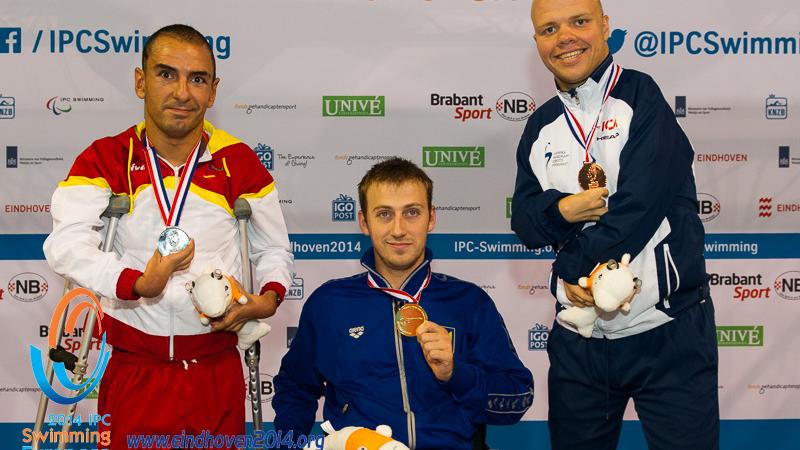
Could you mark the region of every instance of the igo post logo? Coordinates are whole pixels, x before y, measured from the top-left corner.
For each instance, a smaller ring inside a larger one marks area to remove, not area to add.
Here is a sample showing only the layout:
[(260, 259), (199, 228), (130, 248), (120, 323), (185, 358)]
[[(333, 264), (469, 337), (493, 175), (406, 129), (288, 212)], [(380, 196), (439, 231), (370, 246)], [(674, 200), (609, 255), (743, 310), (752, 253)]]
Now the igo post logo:
[[(85, 381), (80, 384), (76, 384), (71, 381), (63, 362), (53, 362), (54, 373), (61, 385), (70, 390), (79, 392), (75, 397), (65, 397), (54, 390), (47, 378), (41, 350), (33, 345), (30, 346), (30, 353), (31, 365), (35, 380), (47, 397), (54, 402), (65, 405), (73, 404), (78, 402), (92, 393), (99, 383), (106, 368), (111, 353), (106, 347), (106, 335), (102, 328), (101, 321), (103, 317), (103, 311), (97, 298), (90, 290), (83, 288), (78, 288), (70, 291), (60, 300), (52, 316), (50, 324), (50, 330), (56, 330), (72, 301), (77, 300), (65, 323), (65, 330), (75, 329), (76, 323), (82, 312), (95, 315), (99, 329), (102, 333), (99, 360), (92, 373), (84, 377)], [(53, 332), (48, 335), (48, 345), (51, 350), (57, 347), (57, 333)], [(90, 333), (91, 329), (84, 332)]]

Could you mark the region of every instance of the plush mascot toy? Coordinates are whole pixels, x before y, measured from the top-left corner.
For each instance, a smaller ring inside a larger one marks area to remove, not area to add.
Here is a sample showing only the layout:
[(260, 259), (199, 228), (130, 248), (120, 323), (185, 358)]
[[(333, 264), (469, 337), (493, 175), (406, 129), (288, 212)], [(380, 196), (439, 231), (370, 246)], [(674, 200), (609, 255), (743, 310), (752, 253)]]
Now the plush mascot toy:
[[(209, 325), (209, 318), (215, 318), (224, 315), (235, 301), (243, 305), (249, 300), (238, 289), (236, 284), (232, 278), (223, 275), (219, 269), (213, 272), (204, 274), (198, 277), (195, 281), (187, 283), (186, 288), (190, 292), (192, 301), (195, 307), (200, 314), (200, 321), (205, 325)], [(238, 333), (238, 347), (243, 350), (247, 350), (251, 345), (269, 332), (271, 328), (268, 324), (253, 320), (247, 321)]]
[(593, 271), (589, 277), (582, 277), (578, 280), (580, 286), (591, 291), (596, 306), (588, 307), (569, 306), (557, 315), (560, 320), (575, 327), (582, 336), (587, 338), (591, 337), (595, 322), (601, 312), (611, 313), (619, 309), (627, 313), (630, 309), (630, 302), (633, 297), (640, 289), (642, 283), (640, 279), (634, 276), (629, 267), (630, 255), (625, 253), (619, 264), (614, 260), (598, 265)]
[(321, 424), (321, 428), (328, 434), (324, 439), (323, 450), (410, 450), (407, 446), (391, 438), (392, 430), (388, 425), (378, 425), (375, 430), (361, 427), (345, 427), (337, 431), (333, 427), (329, 420)]

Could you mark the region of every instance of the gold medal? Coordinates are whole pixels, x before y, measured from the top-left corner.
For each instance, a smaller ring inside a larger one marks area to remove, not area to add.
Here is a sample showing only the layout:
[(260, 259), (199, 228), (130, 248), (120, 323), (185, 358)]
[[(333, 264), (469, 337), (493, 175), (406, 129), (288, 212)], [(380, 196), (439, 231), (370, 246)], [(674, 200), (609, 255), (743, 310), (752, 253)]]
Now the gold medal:
[(578, 181), (581, 188), (585, 190), (597, 188), (606, 187), (606, 176), (603, 168), (599, 164), (586, 162), (583, 165), (578, 174)]
[(422, 307), (415, 303), (406, 303), (398, 309), (395, 315), (395, 320), (398, 331), (405, 336), (411, 337), (416, 336), (416, 330), (423, 322), (427, 320), (427, 315)]

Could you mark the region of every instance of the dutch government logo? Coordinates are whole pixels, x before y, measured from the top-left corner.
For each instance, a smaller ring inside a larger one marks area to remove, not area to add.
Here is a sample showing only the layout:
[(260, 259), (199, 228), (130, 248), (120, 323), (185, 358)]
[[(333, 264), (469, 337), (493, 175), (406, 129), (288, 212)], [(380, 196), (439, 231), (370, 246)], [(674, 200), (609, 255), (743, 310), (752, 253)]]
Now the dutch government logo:
[(2, 27), (0, 30), (0, 53), (22, 53), (22, 32), (21, 28), (9, 27)]
[(495, 106), (498, 114), (503, 118), (510, 121), (519, 121), (526, 120), (535, 111), (536, 105), (533, 99), (528, 95), (522, 92), (511, 92), (505, 94), (498, 99)]
[(794, 301), (800, 300), (800, 271), (789, 271), (783, 273), (776, 278), (774, 285), (775, 291), (782, 299)]
[(355, 221), (356, 209), (355, 200), (351, 197), (345, 194), (340, 194), (337, 198), (332, 201), (332, 221)]
[(6, 146), (6, 168), (18, 168), (18, 146)]
[(718, 347), (751, 347), (753, 346), (760, 347), (764, 345), (764, 325), (752, 325), (748, 326), (716, 326), (717, 340)]
[(790, 167), (790, 146), (779, 146), (778, 151), (778, 168), (786, 168)]
[(15, 97), (7, 97), (0, 95), (0, 119), (13, 119), (15, 116)]
[(770, 94), (765, 101), (765, 115), (766, 119), (786, 119), (788, 116), (788, 99), (785, 97), (780, 97)]
[(381, 117), (385, 116), (385, 96), (323, 96), (322, 101), (322, 113), (323, 117)]
[(304, 279), (300, 277), (293, 273), (291, 281), (291, 285), (285, 294), (284, 298), (287, 300), (302, 300), (304, 296)]
[(264, 166), (268, 170), (273, 170), (274, 164), (274, 153), (273, 148), (262, 143), (258, 143), (254, 150), (259, 159)]
[(610, 53), (613, 54), (617, 53), (622, 47), (624, 44), (627, 33), (627, 30), (618, 29), (614, 29), (611, 33), (607, 41)]
[(687, 112), (686, 109), (686, 96), (676, 96), (675, 99), (675, 109), (674, 107), (675, 116), (680, 118), (685, 117)]
[(481, 168), (485, 167), (485, 148), (481, 146), (479, 147), (423, 147), (423, 167), (460, 168)]
[[(92, 292), (84, 288), (78, 288), (70, 291), (60, 300), (51, 318), (49, 329), (56, 330), (72, 300), (78, 299), (79, 301), (66, 318), (64, 330), (74, 329), (78, 318), (85, 309), (88, 314), (94, 314), (97, 319), (97, 323), (102, 334), (101, 344), (98, 362), (91, 374), (85, 377), (81, 384), (76, 384), (70, 379), (63, 362), (54, 362), (52, 366), (59, 382), (67, 389), (80, 392), (73, 397), (66, 397), (56, 392), (50, 384), (44, 368), (42, 352), (36, 347), (31, 344), (29, 351), (34, 378), (39, 386), (49, 399), (59, 404), (68, 405), (76, 403), (91, 394), (98, 385), (106, 368), (111, 353), (106, 347), (106, 334), (102, 329), (103, 311), (97, 298)], [(50, 333), (48, 337), (48, 347), (54, 350), (57, 346), (57, 333)]]
[(710, 194), (697, 192), (698, 206), (698, 214), (702, 222), (708, 222), (718, 217), (721, 211), (721, 204), (717, 198)]
[(30, 272), (25, 272), (16, 275), (8, 282), (7, 289), (9, 294), (15, 299), (21, 302), (34, 302), (42, 299), (48, 291), (48, 284), (45, 278), (38, 274)]
[(532, 328), (528, 330), (528, 351), (542, 350), (546, 350), (550, 331), (549, 327), (540, 323), (536, 323)]

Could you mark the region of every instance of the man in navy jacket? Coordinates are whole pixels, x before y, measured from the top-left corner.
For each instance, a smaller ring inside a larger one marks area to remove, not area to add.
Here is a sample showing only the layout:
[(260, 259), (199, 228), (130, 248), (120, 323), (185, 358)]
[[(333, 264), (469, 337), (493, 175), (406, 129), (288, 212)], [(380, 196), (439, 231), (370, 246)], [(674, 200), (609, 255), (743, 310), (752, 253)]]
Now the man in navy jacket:
[(578, 286), (578, 278), (589, 275), (596, 264), (631, 253), (631, 269), (643, 282), (641, 292), (632, 300), (630, 312), (602, 314), (590, 339), (581, 338), (570, 325), (556, 321), (549, 338), (549, 426), (553, 448), (585, 449), (616, 448), (626, 402), (632, 397), (651, 449), (710, 449), (718, 447), (719, 420), (717, 377), (718, 363), (714, 317), (703, 256), (704, 231), (697, 214), (696, 188), (692, 168), (694, 151), (655, 82), (648, 75), (615, 65), (608, 50), (609, 25), (599, 0), (535, 0), (531, 8), (535, 42), (544, 65), (554, 74), (558, 92), (529, 118), (517, 150), (517, 175), (512, 207), (512, 228), (529, 248), (552, 246), (557, 252), (550, 283), (558, 311), (569, 306), (589, 307), (594, 303), (590, 292)]
[(430, 270), (431, 252), (425, 246), (428, 233), (433, 230), (437, 218), (432, 203), (432, 180), (412, 162), (394, 158), (373, 166), (359, 184), (359, 224), (363, 233), (370, 236), (373, 247), (366, 251), (361, 261), (366, 271), (349, 278), (328, 281), (313, 292), (304, 306), (296, 335), (275, 379), (276, 393), (271, 404), (276, 412), (275, 429), (282, 433), (307, 434), (313, 425), (319, 397), (325, 395), (323, 416), (337, 429), (347, 426), (375, 427), (380, 424), (390, 424), (394, 438), (414, 449), (471, 449), (474, 436), (482, 424), (512, 424), (518, 422), (533, 402), (532, 375), (519, 360), (502, 319), (490, 297), (476, 285)]

